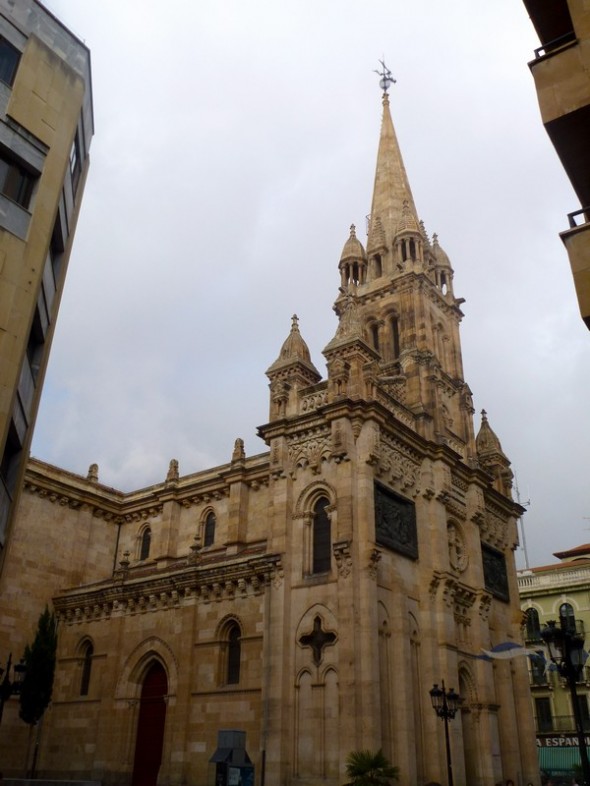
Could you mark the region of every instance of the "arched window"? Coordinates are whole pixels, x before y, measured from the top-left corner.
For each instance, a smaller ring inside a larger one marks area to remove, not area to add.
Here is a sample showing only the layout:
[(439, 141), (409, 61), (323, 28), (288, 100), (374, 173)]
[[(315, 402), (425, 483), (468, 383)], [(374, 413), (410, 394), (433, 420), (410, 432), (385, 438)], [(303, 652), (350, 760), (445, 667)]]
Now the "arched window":
[(151, 530), (148, 526), (143, 532), (141, 539), (140, 554), (140, 560), (145, 560), (149, 557), (151, 544)]
[(534, 608), (526, 609), (525, 628), (526, 641), (541, 641), (539, 616), (538, 611)]
[(374, 274), (376, 278), (382, 277), (382, 265), (381, 256), (378, 254), (376, 254), (373, 259), (374, 259)]
[(241, 632), (238, 623), (232, 623), (227, 634), (227, 657), (226, 680), (226, 684), (238, 684), (240, 677), (241, 647)]
[(331, 532), (330, 519), (328, 515), (327, 508), (329, 504), (329, 500), (325, 497), (321, 497), (315, 504), (313, 510), (312, 533), (312, 574), (329, 572), (331, 565)]
[(213, 545), (215, 538), (216, 517), (214, 513), (210, 512), (207, 516), (205, 521), (204, 534), (203, 544), (205, 547)]
[(91, 675), (92, 663), (92, 658), (94, 653), (94, 649), (92, 643), (88, 641), (85, 644), (83, 648), (83, 656), (82, 673), (80, 685), (80, 696), (87, 696), (89, 692), (89, 687)]
[(559, 608), (560, 621), (563, 628), (570, 633), (575, 633), (576, 629), (576, 623), (574, 615), (574, 610), (571, 604), (566, 602), (561, 604)]

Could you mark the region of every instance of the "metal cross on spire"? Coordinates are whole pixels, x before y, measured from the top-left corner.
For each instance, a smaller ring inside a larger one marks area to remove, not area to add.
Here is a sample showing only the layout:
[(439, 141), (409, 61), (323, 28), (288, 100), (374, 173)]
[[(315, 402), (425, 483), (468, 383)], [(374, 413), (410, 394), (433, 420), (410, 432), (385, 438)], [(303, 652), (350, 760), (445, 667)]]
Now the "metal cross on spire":
[(396, 83), (396, 80), (392, 77), (392, 73), (386, 66), (383, 59), (378, 60), (382, 67), (382, 71), (374, 70), (375, 74), (376, 73), (381, 77), (379, 83), (380, 86), (385, 95), (389, 87), (392, 83)]

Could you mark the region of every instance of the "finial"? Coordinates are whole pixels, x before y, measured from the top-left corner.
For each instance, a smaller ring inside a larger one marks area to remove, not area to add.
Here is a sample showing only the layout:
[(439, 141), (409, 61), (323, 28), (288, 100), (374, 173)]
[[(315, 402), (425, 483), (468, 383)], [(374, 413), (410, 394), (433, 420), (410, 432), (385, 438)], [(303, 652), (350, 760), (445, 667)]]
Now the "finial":
[(356, 228), (354, 223), (350, 225), (350, 237), (352, 238), (356, 238)]
[(232, 456), (232, 462), (245, 460), (244, 441), (240, 437), (235, 440)]
[(379, 85), (383, 91), (384, 95), (387, 95), (387, 91), (389, 87), (392, 83), (396, 83), (396, 80), (392, 77), (392, 73), (386, 66), (383, 59), (378, 60), (382, 67), (382, 71), (374, 70), (380, 77)]
[(166, 483), (174, 483), (178, 482), (179, 478), (179, 465), (178, 460), (172, 459), (169, 463), (169, 467), (166, 479)]
[(487, 413), (485, 409), (482, 409), (481, 412), (482, 419), (483, 421), (487, 421)]
[(298, 332), (298, 316), (294, 313), (292, 316), (292, 324), (291, 328), (292, 332)]

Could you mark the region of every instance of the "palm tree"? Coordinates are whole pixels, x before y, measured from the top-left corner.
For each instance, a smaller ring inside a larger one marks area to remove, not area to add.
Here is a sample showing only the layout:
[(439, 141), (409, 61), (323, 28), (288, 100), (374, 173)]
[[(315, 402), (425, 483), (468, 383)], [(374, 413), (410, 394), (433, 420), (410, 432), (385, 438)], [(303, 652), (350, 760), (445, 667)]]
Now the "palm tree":
[(349, 781), (345, 786), (391, 786), (391, 780), (397, 780), (399, 768), (391, 765), (381, 750), (375, 753), (369, 750), (351, 751), (346, 760), (346, 771)]

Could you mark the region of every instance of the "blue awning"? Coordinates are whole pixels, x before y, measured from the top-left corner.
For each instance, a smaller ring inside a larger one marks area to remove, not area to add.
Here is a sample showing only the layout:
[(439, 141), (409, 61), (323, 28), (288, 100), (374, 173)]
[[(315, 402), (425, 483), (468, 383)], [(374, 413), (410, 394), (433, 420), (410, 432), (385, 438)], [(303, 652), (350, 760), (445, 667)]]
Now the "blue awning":
[(548, 775), (556, 775), (573, 774), (574, 768), (581, 767), (579, 749), (575, 746), (570, 746), (566, 747), (538, 747), (539, 768)]

